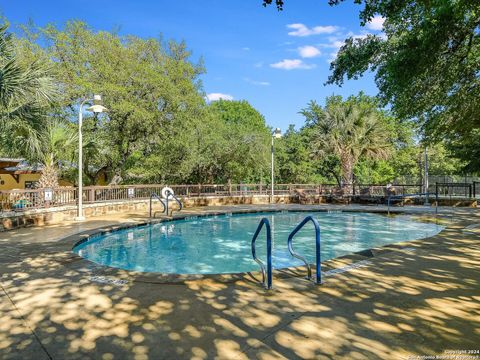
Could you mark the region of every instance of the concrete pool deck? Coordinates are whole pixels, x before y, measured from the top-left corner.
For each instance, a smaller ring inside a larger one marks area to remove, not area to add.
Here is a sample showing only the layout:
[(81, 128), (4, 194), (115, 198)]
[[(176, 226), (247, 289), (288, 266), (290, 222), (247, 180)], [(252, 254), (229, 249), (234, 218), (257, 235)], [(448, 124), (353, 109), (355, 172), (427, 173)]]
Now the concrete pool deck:
[[(274, 291), (267, 292), (252, 280), (244, 279), (231, 282), (220, 282), (210, 279), (187, 281), (181, 284), (159, 284), (136, 279), (125, 272), (119, 272), (114, 276), (99, 275), (100, 267), (72, 256), (61, 239), (76, 233), (127, 222), (145, 222), (145, 214), (128, 214), (90, 218), (86, 222), (27, 228), (0, 233), (0, 359), (11, 359), (294, 359), (299, 358), (322, 359), (402, 359), (411, 356), (442, 355), (449, 350), (480, 350), (480, 233), (475, 225), (480, 224), (480, 210), (464, 208), (440, 208), (439, 219), (448, 222), (448, 228), (432, 238), (410, 242), (405, 246), (376, 252), (376, 256), (367, 258), (358, 255), (327, 262), (326, 269), (340, 268), (353, 262), (362, 261), (362, 267), (325, 277), (323, 285), (317, 286), (298, 277), (274, 278)], [(276, 205), (276, 209), (386, 210), (382, 207)], [(189, 214), (247, 209), (270, 209), (269, 206), (240, 206), (187, 209)], [(433, 217), (433, 210), (421, 207), (404, 207), (407, 211)], [(473, 352), (471, 356), (480, 357), (480, 353)]]

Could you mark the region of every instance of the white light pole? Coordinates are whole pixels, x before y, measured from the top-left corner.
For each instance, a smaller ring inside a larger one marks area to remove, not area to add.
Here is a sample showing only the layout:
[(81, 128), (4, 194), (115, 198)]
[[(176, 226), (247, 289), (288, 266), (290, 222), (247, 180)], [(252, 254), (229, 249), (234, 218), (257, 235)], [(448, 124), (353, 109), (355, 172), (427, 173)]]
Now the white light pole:
[(271, 202), (274, 202), (274, 139), (277, 138), (277, 139), (282, 137), (280, 128), (275, 128), (275, 129), (272, 133), (271, 152)]
[(83, 116), (82, 112), (83, 110), (83, 106), (87, 103), (92, 103), (94, 104), (85, 110), (90, 111), (97, 113), (105, 112), (108, 110), (101, 104), (102, 100), (100, 95), (94, 95), (94, 99), (86, 99), (81, 103), (79, 108), (78, 129), (79, 148), (78, 171), (78, 204), (76, 221), (81, 221), (85, 220), (83, 213), (83, 141), (82, 134)]
[(429, 194), (428, 196), (429, 181), (428, 176), (429, 178), (428, 169), (428, 165), (429, 167), (428, 160), (428, 152), (427, 147), (425, 147), (424, 154), (425, 161), (424, 178), (424, 184), (425, 190), (424, 190), (426, 194), (425, 197), (425, 201), (424, 205), (429, 205)]

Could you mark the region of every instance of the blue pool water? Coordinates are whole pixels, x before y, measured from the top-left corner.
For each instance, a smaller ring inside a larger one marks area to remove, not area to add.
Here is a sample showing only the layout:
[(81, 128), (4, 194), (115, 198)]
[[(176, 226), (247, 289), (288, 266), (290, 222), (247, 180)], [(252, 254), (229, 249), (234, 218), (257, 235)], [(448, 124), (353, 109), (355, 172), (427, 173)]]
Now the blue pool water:
[[(259, 270), (258, 265), (251, 259), (251, 240), (261, 218), (267, 216), (272, 227), (273, 247), (273, 266), (278, 269), (303, 264), (290, 256), (287, 247), (287, 237), (294, 228), (308, 213), (302, 212), (279, 212), (272, 213), (239, 214), (192, 218), (148, 225), (116, 231), (111, 233), (93, 237), (89, 240), (76, 246), (73, 251), (79, 255), (96, 263), (122, 269), (148, 272), (186, 274), (236, 273)], [(388, 244), (433, 236), (444, 228), (436, 224), (418, 222), (406, 215), (391, 217), (370, 213), (355, 213), (345, 212), (335, 213), (317, 212), (312, 214), (319, 221), (321, 229), (321, 249), (322, 261), (359, 251)], [(304, 256), (313, 263), (315, 246), (313, 224), (309, 223), (294, 238), (295, 251)], [(265, 234), (262, 233), (257, 241), (257, 256), (265, 261), (266, 247)]]

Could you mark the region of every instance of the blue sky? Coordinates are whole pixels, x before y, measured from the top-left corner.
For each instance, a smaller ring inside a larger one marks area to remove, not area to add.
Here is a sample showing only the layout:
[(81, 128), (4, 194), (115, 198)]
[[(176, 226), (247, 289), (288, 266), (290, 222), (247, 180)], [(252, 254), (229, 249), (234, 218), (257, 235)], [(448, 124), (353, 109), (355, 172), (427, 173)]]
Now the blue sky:
[(347, 36), (363, 36), (367, 33), (379, 33), (382, 20), (377, 18), (365, 27), (360, 27), (358, 15), (360, 8), (351, 1), (334, 7), (329, 7), (326, 0), (287, 0), (284, 11), (279, 13), (273, 6), (265, 8), (261, 6), (261, 0), (169, 0), (103, 0), (95, 1), (75, 0), (6, 0), (0, 6), (0, 10), (13, 25), (24, 23), (31, 19), (38, 25), (53, 23), (61, 27), (68, 19), (80, 19), (86, 21), (93, 29), (104, 30), (121, 29), (121, 34), (132, 34), (143, 37), (156, 37), (161, 34), (166, 39), (184, 40), (193, 52), (193, 60), (203, 56), (207, 72), (202, 78), (205, 92), (213, 99), (223, 96), (237, 100), (244, 99), (248, 101), (264, 115), (269, 125), (286, 129), (289, 124), (302, 125), (304, 120), (297, 112), (313, 99), (323, 104), (325, 97), (335, 93), (346, 96), (363, 91), (374, 96), (377, 90), (371, 74), (359, 80), (346, 82), (342, 88), (323, 85), (329, 75), (329, 62)]

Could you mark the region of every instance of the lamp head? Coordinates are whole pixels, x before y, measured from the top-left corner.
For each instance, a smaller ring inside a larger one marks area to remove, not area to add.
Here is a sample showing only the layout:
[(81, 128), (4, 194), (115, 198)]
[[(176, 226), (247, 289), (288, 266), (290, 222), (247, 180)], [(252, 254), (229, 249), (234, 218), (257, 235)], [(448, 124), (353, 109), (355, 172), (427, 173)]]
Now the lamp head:
[(98, 95), (94, 95), (93, 101), (93, 105), (86, 109), (89, 111), (93, 111), (91, 112), (98, 113), (106, 112), (109, 110), (103, 106), (102, 103), (102, 99), (101, 95), (100, 95), (96, 94)]
[(91, 111), (95, 113), (99, 113), (106, 112), (109, 110), (102, 105), (92, 105), (85, 110), (90, 111)]
[(101, 95), (100, 95), (96, 94), (98, 95), (94, 95), (93, 99), (93, 103), (96, 105), (101, 105), (102, 103), (102, 99)]
[(282, 135), (281, 132), (280, 128), (275, 128), (275, 129), (272, 133), (272, 135), (273, 137), (279, 139), (277, 138), (281, 138)]

